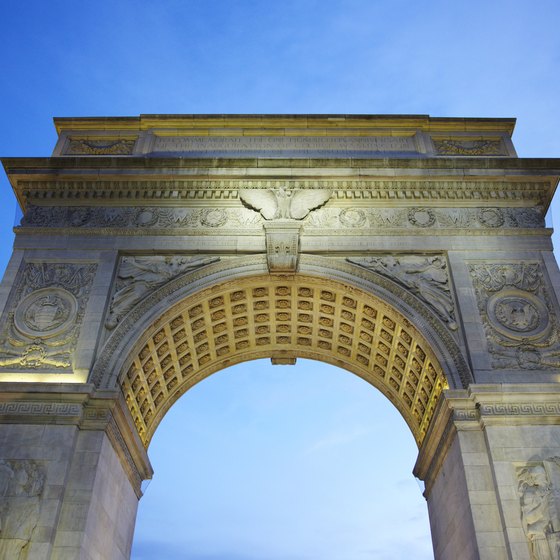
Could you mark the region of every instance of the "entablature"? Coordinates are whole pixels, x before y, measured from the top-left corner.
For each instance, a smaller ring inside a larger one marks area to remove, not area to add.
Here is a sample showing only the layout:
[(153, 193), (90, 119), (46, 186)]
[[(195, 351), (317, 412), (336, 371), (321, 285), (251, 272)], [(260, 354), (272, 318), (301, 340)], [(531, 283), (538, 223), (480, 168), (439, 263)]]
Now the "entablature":
[(337, 203), (353, 205), (361, 201), (368, 205), (410, 205), (422, 200), (432, 205), (455, 205), (459, 199), (469, 205), (490, 200), (501, 206), (542, 206), (546, 212), (560, 176), (560, 159), (488, 159), (484, 160), (452, 158), (423, 160), (414, 159), (348, 160), (199, 160), (133, 158), (129, 159), (107, 158), (91, 159), (82, 158), (5, 158), (3, 164), (22, 208), (30, 201), (55, 199), (61, 203), (66, 200), (83, 200), (90, 204), (103, 204), (103, 200), (110, 200), (112, 205), (126, 204), (133, 200), (152, 200), (157, 204), (173, 204), (177, 201), (187, 200), (192, 202), (210, 200), (214, 203), (228, 205), (236, 202), (238, 189), (331, 189)]

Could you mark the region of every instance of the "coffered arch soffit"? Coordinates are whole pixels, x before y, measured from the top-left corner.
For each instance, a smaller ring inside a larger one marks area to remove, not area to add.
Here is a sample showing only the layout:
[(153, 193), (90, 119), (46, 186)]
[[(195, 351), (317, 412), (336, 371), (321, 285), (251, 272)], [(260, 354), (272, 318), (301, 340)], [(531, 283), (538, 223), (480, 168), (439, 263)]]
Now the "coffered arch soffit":
[(288, 363), (296, 357), (315, 359), (337, 365), (360, 376), (383, 392), (399, 410), (420, 446), (429, 426), (437, 400), (445, 387), (465, 387), (470, 381), (470, 372), (452, 335), (425, 305), (394, 282), (349, 264), (324, 258), (303, 256), (296, 275), (269, 275), (263, 257), (236, 258), (211, 265), (173, 280), (149, 296), (126, 316), (108, 339), (93, 368), (91, 380), (102, 388), (121, 388), (142, 441), (147, 446), (160, 421), (171, 406), (189, 388), (211, 374), (239, 362), (268, 357), (280, 363)]

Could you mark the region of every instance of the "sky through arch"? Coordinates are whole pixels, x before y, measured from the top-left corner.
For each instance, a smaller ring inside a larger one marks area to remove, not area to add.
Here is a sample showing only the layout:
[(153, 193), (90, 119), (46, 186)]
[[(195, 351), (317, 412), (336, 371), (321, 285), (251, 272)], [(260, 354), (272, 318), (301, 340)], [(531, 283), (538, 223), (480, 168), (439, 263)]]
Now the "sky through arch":
[(235, 365), (210, 376), (186, 392), (166, 415), (156, 432), (149, 451), (156, 474), (141, 502), (133, 558), (139, 560), (154, 558), (157, 550), (170, 560), (255, 560), (265, 558), (273, 560), (360, 560), (366, 558), (398, 559), (403, 558), (427, 559), (432, 557), (426, 503), (411, 473), (417, 451), (412, 434), (391, 402), (367, 382), (339, 368), (309, 360), (298, 360), (296, 366), (271, 366), (267, 359)]

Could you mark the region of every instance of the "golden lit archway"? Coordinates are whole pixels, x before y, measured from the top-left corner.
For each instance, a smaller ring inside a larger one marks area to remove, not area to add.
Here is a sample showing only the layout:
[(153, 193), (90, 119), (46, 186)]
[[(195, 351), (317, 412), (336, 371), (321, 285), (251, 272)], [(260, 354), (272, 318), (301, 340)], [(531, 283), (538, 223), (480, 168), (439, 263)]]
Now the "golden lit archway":
[(362, 377), (383, 392), (403, 415), (419, 446), (423, 441), (439, 396), (447, 384), (442, 368), (426, 340), (404, 316), (378, 298), (359, 289), (337, 282), (304, 275), (282, 276), (261, 275), (213, 286), (188, 297), (170, 309), (146, 330), (132, 352), (121, 375), (121, 388), (143, 443), (147, 447), (163, 415), (184, 392), (208, 375), (235, 363), (270, 356), (275, 363), (289, 364), (297, 357), (316, 359), (337, 365)]

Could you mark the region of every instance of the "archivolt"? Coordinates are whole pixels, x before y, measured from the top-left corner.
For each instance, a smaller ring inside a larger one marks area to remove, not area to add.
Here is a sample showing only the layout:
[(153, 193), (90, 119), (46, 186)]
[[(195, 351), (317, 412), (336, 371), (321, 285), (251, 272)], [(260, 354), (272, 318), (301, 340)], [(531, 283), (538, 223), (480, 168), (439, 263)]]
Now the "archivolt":
[(302, 274), (284, 277), (260, 274), (215, 285), (192, 294), (170, 308), (145, 331), (124, 363), (120, 376), (120, 385), (142, 441), (147, 446), (163, 415), (186, 390), (212, 373), (238, 362), (265, 357), (280, 361), (289, 361), (296, 357), (316, 359), (340, 366), (362, 377), (383, 392), (398, 408), (420, 446), (429, 426), (438, 398), (448, 383), (437, 357), (426, 339), (403, 314), (368, 292), (344, 283)]

